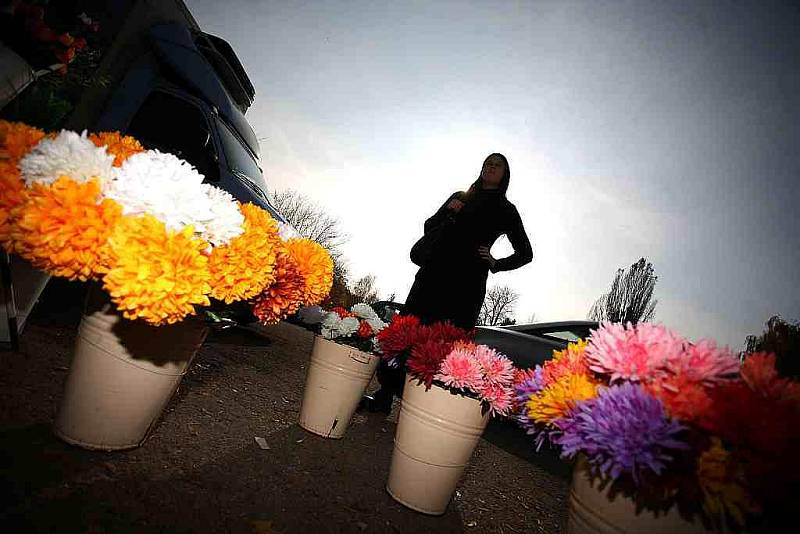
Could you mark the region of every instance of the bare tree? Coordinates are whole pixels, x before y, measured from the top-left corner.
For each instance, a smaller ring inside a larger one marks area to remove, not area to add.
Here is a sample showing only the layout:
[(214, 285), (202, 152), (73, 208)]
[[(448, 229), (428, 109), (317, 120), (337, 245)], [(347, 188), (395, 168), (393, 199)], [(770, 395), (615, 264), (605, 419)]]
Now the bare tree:
[(518, 294), (508, 286), (503, 285), (493, 287), (487, 291), (478, 319), (478, 324), (492, 326), (499, 325), (506, 321), (510, 320), (510, 316), (513, 315), (514, 308), (519, 298)]
[(759, 336), (751, 335), (746, 337), (745, 359), (748, 353), (759, 352), (769, 352), (776, 355), (776, 368), (783, 377), (800, 378), (800, 322), (790, 323), (779, 316), (775, 315), (766, 322), (766, 330)]
[(354, 283), (351, 291), (356, 301), (355, 303), (364, 302), (362, 303), (372, 304), (378, 301), (378, 294), (377, 289), (375, 286), (376, 277), (373, 275), (365, 275)]
[(537, 313), (533, 312), (529, 314), (526, 319), (525, 324), (532, 324), (536, 322), (536, 314)]
[(593, 305), (588, 314), (589, 319), (597, 321), (604, 321), (627, 324), (650, 321), (654, 318), (657, 301), (653, 299), (653, 293), (657, 279), (652, 264), (642, 257), (627, 270), (618, 269), (610, 290), (608, 293), (602, 295)]
[(340, 248), (347, 239), (341, 228), (340, 221), (327, 213), (324, 209), (305, 196), (290, 189), (273, 193), (272, 203), (294, 228), (304, 237), (314, 240), (327, 250), (335, 262), (340, 260), (342, 254)]

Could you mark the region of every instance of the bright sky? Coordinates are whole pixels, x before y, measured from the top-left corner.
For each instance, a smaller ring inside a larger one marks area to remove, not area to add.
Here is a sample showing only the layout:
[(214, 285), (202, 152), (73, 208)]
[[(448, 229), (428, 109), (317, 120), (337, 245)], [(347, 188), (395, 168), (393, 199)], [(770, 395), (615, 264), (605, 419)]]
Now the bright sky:
[[(516, 318), (523, 322), (534, 312), (538, 321), (584, 319), (593, 301), (609, 287), (616, 270), (646, 256), (654, 265), (658, 277), (656, 320), (694, 339), (708, 336), (739, 350), (747, 333), (759, 333), (771, 314), (800, 319), (800, 155), (800, 9), (770, 2), (492, 2), (366, 1), (314, 2), (186, 0), (202, 28), (231, 42), (257, 89), (256, 102), (247, 114), (261, 141), (267, 181), (275, 189), (298, 189), (339, 219), (350, 238), (344, 250), (354, 276), (375, 273), (383, 297), (394, 291), (403, 302), (417, 270), (408, 259), (409, 248), (422, 233), (422, 224), (454, 190), (465, 189), (475, 178), (486, 155), (497, 150), (509, 157), (512, 174), (509, 198), (518, 208), (534, 247), (534, 262), (519, 270), (491, 276), (489, 284), (509, 284), (521, 294)], [(507, 241), (493, 248), (496, 257), (509, 252)]]

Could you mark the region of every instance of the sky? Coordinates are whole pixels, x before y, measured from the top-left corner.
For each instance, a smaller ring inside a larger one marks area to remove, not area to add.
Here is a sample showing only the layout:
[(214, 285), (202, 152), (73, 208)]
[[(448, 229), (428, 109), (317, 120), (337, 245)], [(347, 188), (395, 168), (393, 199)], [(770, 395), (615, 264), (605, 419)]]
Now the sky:
[[(259, 136), (266, 179), (271, 189), (300, 191), (338, 219), (349, 238), (344, 248), (353, 278), (374, 273), (382, 298), (394, 293), (404, 302), (417, 268), (409, 261), (410, 246), (422, 235), (422, 224), (452, 192), (465, 189), (478, 176), (483, 158), (496, 151), (507, 155), (512, 173), (508, 197), (517, 206), (534, 249), (534, 262), (517, 270), (490, 276), (489, 285), (506, 284), (521, 294), (516, 313), (517, 322), (584, 319), (594, 300), (608, 289), (616, 271), (646, 256), (658, 274), (656, 320), (692, 339), (711, 338), (740, 350), (746, 335), (760, 333), (771, 314), (800, 320), (800, 31), (800, 8), (791, 3), (728, 1), (643, 2), (377, 1), (316, 2), (185, 0), (203, 29), (230, 41), (257, 90), (255, 102), (246, 115)], [(497, 258), (512, 252), (503, 238), (491, 250)]]

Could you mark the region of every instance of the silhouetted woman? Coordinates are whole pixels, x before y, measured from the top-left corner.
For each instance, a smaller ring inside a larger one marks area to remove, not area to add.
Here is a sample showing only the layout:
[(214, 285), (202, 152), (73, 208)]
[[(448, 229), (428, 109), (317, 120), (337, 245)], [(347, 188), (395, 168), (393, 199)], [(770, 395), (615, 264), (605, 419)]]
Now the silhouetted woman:
[[(496, 152), (485, 160), (479, 177), (466, 192), (457, 192), (450, 196), (438, 211), (424, 223), (426, 234), (448, 219), (446, 228), (428, 260), (419, 270), (406, 301), (403, 314), (418, 316), (424, 325), (439, 321), (449, 321), (455, 325), (468, 330), (475, 326), (485, 296), (488, 273), (516, 269), (532, 261), (532, 249), (516, 207), (505, 197), (511, 175), (506, 157)], [(402, 393), (405, 371), (381, 364), (377, 375), (382, 386), (369, 404), (370, 411), (390, 411), (393, 395)], [(515, 251), (511, 256), (500, 259), (492, 258), (490, 250), (495, 241), (505, 233)]]

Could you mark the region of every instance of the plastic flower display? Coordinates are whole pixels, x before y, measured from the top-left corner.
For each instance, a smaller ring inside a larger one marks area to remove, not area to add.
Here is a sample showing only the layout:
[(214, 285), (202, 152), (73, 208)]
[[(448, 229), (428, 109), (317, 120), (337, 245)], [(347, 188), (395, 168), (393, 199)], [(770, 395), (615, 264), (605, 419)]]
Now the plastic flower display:
[(393, 366), (404, 366), (409, 374), (427, 389), (435, 386), (449, 390), (454, 393), (478, 399), (490, 413), (498, 415), (508, 415), (513, 405), (513, 382), (515, 370), (510, 360), (490, 347), (472, 343), (472, 334), (447, 322), (422, 325), (416, 317), (397, 315), (378, 336), (377, 341), (382, 358)]
[(703, 520), (719, 527), (726, 523), (741, 526), (790, 509), (793, 496), (800, 492), (800, 462), (795, 451), (800, 450), (800, 384), (778, 375), (772, 354), (751, 354), (741, 366), (738, 356), (707, 339), (692, 343), (660, 325), (636, 325), (602, 324), (586, 342), (574, 343), (537, 368), (515, 374), (514, 412), (519, 423), (533, 436), (539, 447), (546, 441), (559, 448), (563, 457), (584, 456), (595, 474), (609, 480), (643, 506), (661, 508), (675, 503), (684, 514), (698, 514)]
[(297, 313), (297, 317), (301, 325), (313, 331), (322, 337), (336, 342), (354, 347), (364, 352), (374, 353), (376, 348), (376, 337), (387, 325), (378, 316), (370, 305), (362, 303), (357, 303), (348, 310), (342, 307), (336, 307), (327, 311), (318, 305), (301, 308)]
[(190, 164), (170, 154), (144, 149), (137, 140), (112, 131), (92, 134), (63, 131), (49, 135), (22, 124), (0, 121), (0, 245), (50, 274), (75, 280), (99, 282), (123, 316), (157, 325), (177, 323), (215, 300), (223, 303), (250, 300), (276, 317), (324, 298), (331, 287), (332, 260), (317, 243), (295, 238), (284, 243), (278, 223), (266, 211), (252, 204), (239, 205), (229, 193), (208, 184)]

